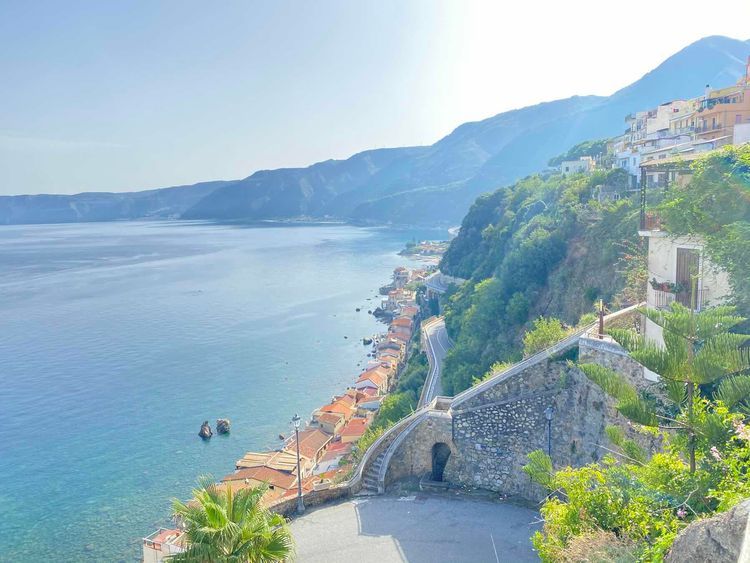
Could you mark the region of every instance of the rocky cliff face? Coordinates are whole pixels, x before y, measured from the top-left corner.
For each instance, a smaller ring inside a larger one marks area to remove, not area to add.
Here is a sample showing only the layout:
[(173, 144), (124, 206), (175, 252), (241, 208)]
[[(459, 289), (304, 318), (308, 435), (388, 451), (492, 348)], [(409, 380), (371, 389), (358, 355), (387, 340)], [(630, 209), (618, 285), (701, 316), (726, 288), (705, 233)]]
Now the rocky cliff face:
[(748, 519), (750, 512), (750, 499), (727, 511), (713, 517), (692, 523), (679, 534), (666, 558), (664, 563), (750, 563), (750, 529)]

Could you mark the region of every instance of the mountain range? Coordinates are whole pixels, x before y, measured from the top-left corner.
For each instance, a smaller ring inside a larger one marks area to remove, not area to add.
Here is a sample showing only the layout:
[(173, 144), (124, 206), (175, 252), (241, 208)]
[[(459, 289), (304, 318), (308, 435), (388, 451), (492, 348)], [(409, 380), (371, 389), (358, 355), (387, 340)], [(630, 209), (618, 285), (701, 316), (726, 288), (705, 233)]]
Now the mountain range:
[(328, 160), (303, 168), (262, 169), (241, 180), (208, 182), (139, 192), (60, 195), (0, 196), (0, 224), (121, 220), (125, 219), (168, 218), (219, 220), (311, 219), (334, 218), (360, 223), (431, 224), (457, 224), (479, 194), (507, 185), (522, 177), (544, 168), (549, 159), (581, 141), (614, 136), (624, 131), (624, 117), (630, 112), (647, 109), (669, 100), (699, 96), (707, 82), (714, 86), (731, 85), (742, 75), (750, 52), (750, 42), (713, 35), (690, 44), (635, 82), (609, 96), (575, 96), (504, 112), (480, 121), (463, 124), (431, 146), (393, 148), (364, 151), (344, 160)]

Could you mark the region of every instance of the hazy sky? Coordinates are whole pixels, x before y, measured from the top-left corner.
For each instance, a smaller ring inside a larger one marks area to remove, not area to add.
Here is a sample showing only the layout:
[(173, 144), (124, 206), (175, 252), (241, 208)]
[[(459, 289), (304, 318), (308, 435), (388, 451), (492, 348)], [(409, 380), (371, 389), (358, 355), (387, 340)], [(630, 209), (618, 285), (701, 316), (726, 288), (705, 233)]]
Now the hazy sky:
[(244, 177), (258, 169), (305, 165), (329, 158), (344, 158), (365, 148), (433, 143), (462, 122), (479, 119), (513, 108), (576, 94), (608, 94), (635, 80), (676, 51), (703, 36), (721, 34), (741, 39), (750, 39), (750, 0), (723, 1), (718, 14), (707, 10), (705, 1), (633, 0), (626, 2), (532, 0), (524, 2), (401, 0), (355, 1), (250, 1), (0, 0), (0, 194), (117, 191)]

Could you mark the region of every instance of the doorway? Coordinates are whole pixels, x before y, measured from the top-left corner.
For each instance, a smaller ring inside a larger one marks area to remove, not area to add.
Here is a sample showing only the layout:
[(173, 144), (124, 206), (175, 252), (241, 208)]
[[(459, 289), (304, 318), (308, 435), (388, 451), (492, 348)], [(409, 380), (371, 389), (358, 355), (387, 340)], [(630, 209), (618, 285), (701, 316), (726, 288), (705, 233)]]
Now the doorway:
[(448, 459), (451, 455), (451, 451), (448, 445), (441, 442), (434, 445), (432, 449), (432, 481), (442, 482), (444, 472)]

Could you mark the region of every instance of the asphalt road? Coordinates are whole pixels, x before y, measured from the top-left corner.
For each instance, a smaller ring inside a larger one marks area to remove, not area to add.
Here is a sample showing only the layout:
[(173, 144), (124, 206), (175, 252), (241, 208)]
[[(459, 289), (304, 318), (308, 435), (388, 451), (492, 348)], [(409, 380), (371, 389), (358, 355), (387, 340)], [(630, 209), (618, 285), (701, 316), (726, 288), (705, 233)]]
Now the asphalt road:
[(439, 318), (423, 328), (427, 343), (427, 353), (430, 366), (430, 370), (425, 385), (425, 391), (419, 406), (422, 406), (429, 403), (434, 397), (442, 395), (441, 376), (442, 363), (448, 351), (452, 346), (446, 330), (443, 318)]
[(292, 522), (291, 529), (297, 543), (297, 561), (304, 563), (380, 563), (401, 562), (424, 563), (444, 562), (469, 563), (518, 563), (538, 561), (529, 539), (538, 526), (538, 512), (506, 503), (473, 499), (460, 496), (426, 495), (421, 494), (409, 497), (381, 496), (357, 499), (326, 507), (314, 509)]

